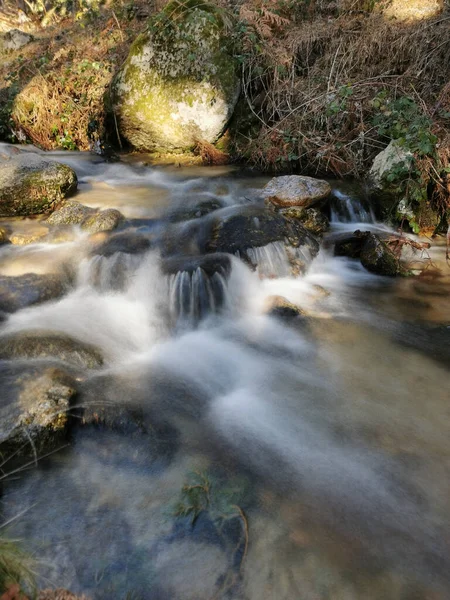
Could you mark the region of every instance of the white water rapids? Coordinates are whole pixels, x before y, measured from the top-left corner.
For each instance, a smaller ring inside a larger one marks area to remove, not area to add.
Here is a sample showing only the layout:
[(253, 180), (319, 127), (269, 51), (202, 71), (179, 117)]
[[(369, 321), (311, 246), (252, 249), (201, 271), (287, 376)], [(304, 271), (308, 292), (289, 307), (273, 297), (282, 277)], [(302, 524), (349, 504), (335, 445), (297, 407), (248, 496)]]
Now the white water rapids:
[[(106, 361), (101, 371), (89, 373), (82, 385), (81, 402), (138, 411), (148, 433), (144, 434), (88, 427), (75, 428), (70, 447), (5, 483), (2, 500), (5, 521), (24, 511), (10, 529), (38, 554), (42, 585), (63, 587), (101, 599), (196, 600), (219, 598), (237, 600), (442, 600), (450, 598), (450, 464), (449, 371), (431, 334), (450, 321), (448, 299), (416, 280), (389, 279), (369, 274), (357, 261), (333, 256), (331, 247), (322, 248), (303, 277), (291, 277), (283, 247), (278, 243), (249, 252), (255, 271), (233, 256), (230, 274), (208, 277), (199, 269), (164, 275), (157, 247), (138, 254), (95, 255), (91, 239), (74, 227), (72, 240), (58, 244), (38, 243), (0, 249), (0, 275), (70, 271), (74, 285), (62, 299), (19, 310), (0, 325), (0, 335), (33, 330), (58, 331), (99, 348)], [(81, 184), (77, 200), (89, 206), (116, 207), (136, 223), (136, 232), (151, 239), (168, 228), (166, 216), (190, 203), (215, 199), (224, 207), (253, 202), (263, 181), (223, 170), (179, 171), (128, 164), (93, 163), (84, 155), (64, 154), (64, 160), (77, 170)], [(192, 472), (209, 474), (212, 493), (224, 498), (232, 487), (237, 495), (219, 518), (206, 510), (195, 523), (174, 516), (173, 506)], [(353, 197), (337, 189), (331, 236), (347, 231), (385, 228)], [(311, 319), (286, 322), (264, 313), (265, 302), (270, 295), (282, 295), (308, 312)], [(434, 261), (442, 261), (443, 246), (431, 249)], [(450, 285), (447, 273), (439, 285)]]

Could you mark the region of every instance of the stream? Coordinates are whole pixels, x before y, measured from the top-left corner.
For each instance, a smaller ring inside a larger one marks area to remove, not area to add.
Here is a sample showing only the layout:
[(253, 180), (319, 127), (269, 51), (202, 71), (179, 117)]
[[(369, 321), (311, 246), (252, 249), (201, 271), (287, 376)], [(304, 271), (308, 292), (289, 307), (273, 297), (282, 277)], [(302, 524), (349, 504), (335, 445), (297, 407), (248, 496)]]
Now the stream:
[[(441, 277), (384, 278), (367, 272), (358, 261), (332, 255), (332, 237), (353, 230), (387, 231), (387, 226), (377, 223), (357, 187), (335, 181), (331, 228), (305, 276), (291, 277), (282, 250), (276, 244), (252, 250), (256, 271), (234, 256), (228, 277), (217, 274), (207, 280), (200, 270), (164, 275), (159, 250), (152, 240), (168, 236), (170, 244), (184, 248), (184, 225), (172, 217), (201, 200), (218, 202), (223, 208), (255, 202), (266, 177), (245, 175), (231, 167), (192, 168), (150, 167), (129, 157), (111, 164), (80, 153), (52, 154), (75, 169), (80, 182), (76, 200), (90, 207), (118, 208), (131, 222), (136, 240), (148, 240), (148, 248), (142, 252), (94, 254), (102, 235), (90, 237), (75, 226), (65, 241), (0, 247), (0, 275), (59, 272), (68, 268), (75, 278), (73, 288), (61, 299), (18, 310), (0, 324), (0, 335), (33, 330), (61, 332), (98, 348), (105, 359), (103, 368), (82, 373), (79, 405), (101, 407), (115, 423), (85, 424), (75, 416), (69, 445), (4, 480), (1, 501), (1, 522), (8, 522), (7, 535), (21, 540), (37, 559), (40, 587), (62, 587), (100, 600), (444, 600), (450, 598), (450, 302), (450, 270), (445, 264), (445, 242), (433, 242), (429, 257), (441, 270)], [(268, 296), (281, 295), (308, 312), (307, 319), (284, 320), (264, 313)], [(36, 220), (22, 220), (16, 225), (24, 231), (37, 227)]]

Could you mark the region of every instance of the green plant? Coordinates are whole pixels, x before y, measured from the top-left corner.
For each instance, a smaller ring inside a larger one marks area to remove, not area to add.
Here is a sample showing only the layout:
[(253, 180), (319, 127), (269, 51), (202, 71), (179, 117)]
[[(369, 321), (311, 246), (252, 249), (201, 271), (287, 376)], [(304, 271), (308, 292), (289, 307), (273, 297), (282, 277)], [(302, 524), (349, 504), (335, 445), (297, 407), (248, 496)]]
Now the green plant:
[(25, 592), (34, 596), (36, 592), (36, 584), (35, 561), (22, 549), (17, 541), (6, 538), (2, 536), (0, 539), (0, 591), (7, 590), (10, 586), (17, 585)]

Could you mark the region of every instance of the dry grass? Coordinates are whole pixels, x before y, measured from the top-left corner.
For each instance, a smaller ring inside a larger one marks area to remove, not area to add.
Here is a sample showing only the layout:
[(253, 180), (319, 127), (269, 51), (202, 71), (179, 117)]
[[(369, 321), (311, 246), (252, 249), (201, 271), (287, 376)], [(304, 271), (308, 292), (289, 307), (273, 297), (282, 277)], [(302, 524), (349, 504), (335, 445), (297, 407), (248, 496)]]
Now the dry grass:
[(380, 14), (355, 14), (351, 12), (337, 16), (320, 14), (313, 19), (274, 25), (271, 35), (266, 32), (260, 55), (255, 53), (247, 60), (243, 69), (243, 88), (256, 125), (247, 138), (238, 134), (234, 140), (237, 153), (246, 156), (263, 169), (285, 169), (290, 162), (297, 168), (315, 173), (334, 173), (339, 176), (359, 176), (365, 173), (373, 157), (387, 142), (379, 137), (372, 123), (374, 96), (383, 89), (393, 97), (408, 96), (414, 99), (426, 115), (434, 120), (434, 126), (441, 140), (446, 139), (447, 122), (440, 117), (449, 101), (450, 63), (450, 16), (446, 14), (432, 20), (414, 24), (401, 24), (388, 21)]

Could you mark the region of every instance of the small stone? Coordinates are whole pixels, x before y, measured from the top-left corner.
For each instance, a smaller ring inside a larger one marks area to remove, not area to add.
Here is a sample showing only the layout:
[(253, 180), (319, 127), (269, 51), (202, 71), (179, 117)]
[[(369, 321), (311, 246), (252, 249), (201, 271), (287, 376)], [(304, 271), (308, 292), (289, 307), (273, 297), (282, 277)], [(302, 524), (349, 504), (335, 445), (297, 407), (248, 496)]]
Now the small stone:
[(10, 51), (17, 50), (30, 43), (34, 40), (34, 37), (30, 34), (22, 31), (18, 29), (12, 29), (1, 36), (1, 45), (4, 50), (8, 50)]
[(115, 230), (124, 220), (124, 216), (117, 209), (105, 209), (88, 217), (87, 219), (83, 221), (81, 225), (82, 229), (94, 234), (101, 232)]
[(53, 225), (78, 225), (95, 213), (95, 209), (85, 206), (74, 200), (66, 201), (46, 219), (46, 223)]
[(328, 197), (331, 192), (331, 188), (328, 182), (310, 177), (302, 176), (292, 175), (273, 178), (263, 189), (262, 194), (266, 201), (271, 203), (279, 207), (301, 207), (308, 208), (318, 203)]
[(307, 313), (300, 307), (290, 302), (284, 297), (277, 295), (267, 297), (264, 307), (264, 312), (272, 316), (284, 318), (306, 317)]

